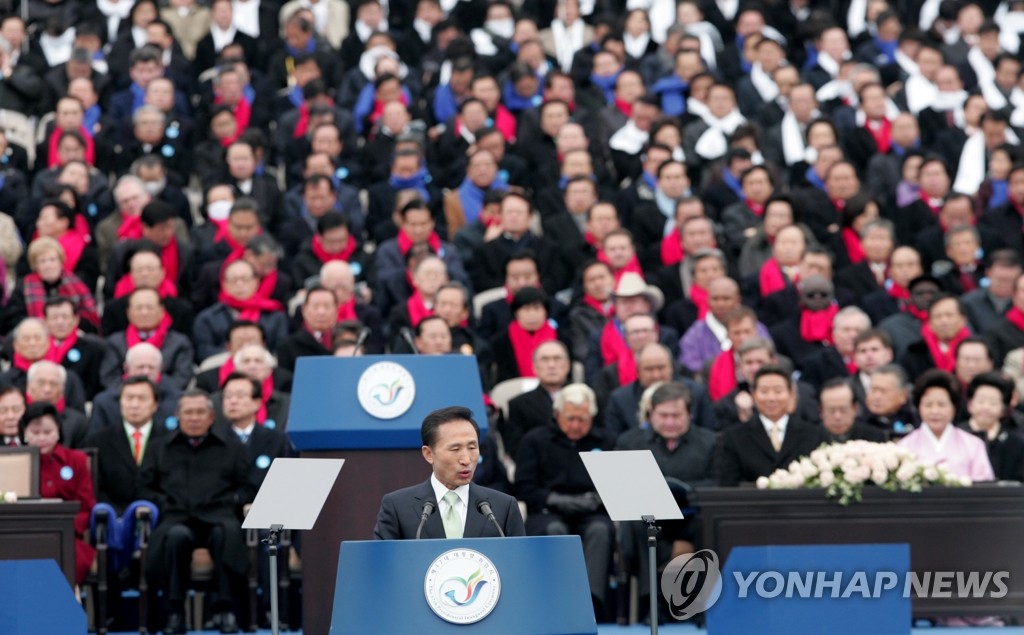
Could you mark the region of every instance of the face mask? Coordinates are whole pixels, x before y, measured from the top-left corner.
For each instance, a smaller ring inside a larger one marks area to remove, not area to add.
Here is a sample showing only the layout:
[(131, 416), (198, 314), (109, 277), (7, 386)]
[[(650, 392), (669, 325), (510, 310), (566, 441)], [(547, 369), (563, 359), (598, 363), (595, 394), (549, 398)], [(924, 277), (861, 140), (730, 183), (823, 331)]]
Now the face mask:
[(219, 222), (223, 222), (227, 220), (233, 203), (232, 201), (223, 200), (219, 201), (214, 201), (207, 206), (207, 216), (210, 221)]
[(152, 196), (157, 196), (166, 188), (166, 179), (162, 179), (159, 181), (149, 181), (143, 182), (144, 189)]
[(515, 31), (515, 22), (510, 19), (503, 19), (499, 20), (494, 20), (485, 22), (484, 29), (498, 36), (507, 39), (511, 39)]

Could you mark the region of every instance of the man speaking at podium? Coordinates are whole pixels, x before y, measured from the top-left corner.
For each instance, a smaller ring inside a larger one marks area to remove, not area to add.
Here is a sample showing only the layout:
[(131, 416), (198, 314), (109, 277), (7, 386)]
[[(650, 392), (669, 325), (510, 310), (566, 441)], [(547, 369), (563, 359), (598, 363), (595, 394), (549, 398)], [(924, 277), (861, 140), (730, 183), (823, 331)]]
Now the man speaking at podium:
[(516, 500), (506, 494), (471, 483), (479, 458), (479, 428), (467, 407), (447, 407), (432, 412), (424, 419), (421, 429), (423, 457), (432, 465), (432, 476), (421, 484), (386, 494), (382, 500), (374, 533), (376, 539), (393, 540), (421, 538), (471, 538), (525, 535), (524, 523)]

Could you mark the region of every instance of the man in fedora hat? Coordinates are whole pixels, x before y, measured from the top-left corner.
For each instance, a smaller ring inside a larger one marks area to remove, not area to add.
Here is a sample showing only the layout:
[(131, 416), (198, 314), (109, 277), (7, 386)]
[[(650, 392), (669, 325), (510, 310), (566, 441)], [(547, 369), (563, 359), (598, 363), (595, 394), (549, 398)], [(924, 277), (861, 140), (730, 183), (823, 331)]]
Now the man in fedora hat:
[[(613, 293), (614, 313), (612, 317), (600, 331), (596, 332), (590, 343), (588, 355), (585, 361), (585, 375), (588, 383), (593, 384), (596, 380), (601, 368), (618, 362), (621, 386), (636, 380), (635, 360), (624, 337), (624, 324), (627, 319), (635, 315), (648, 315), (655, 316), (664, 304), (664, 297), (661, 290), (655, 286), (647, 284), (638, 273), (628, 272), (622, 275)], [(679, 335), (676, 330), (662, 325), (659, 329), (658, 340), (667, 346), (677, 355)]]

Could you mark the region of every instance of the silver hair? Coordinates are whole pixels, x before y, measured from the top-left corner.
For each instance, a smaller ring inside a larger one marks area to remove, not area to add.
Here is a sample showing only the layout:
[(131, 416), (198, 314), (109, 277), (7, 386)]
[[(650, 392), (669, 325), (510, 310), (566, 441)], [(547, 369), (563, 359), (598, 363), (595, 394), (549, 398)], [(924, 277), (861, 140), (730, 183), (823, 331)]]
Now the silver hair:
[(240, 362), (242, 353), (248, 349), (253, 348), (257, 348), (263, 351), (265, 363), (272, 369), (277, 367), (277, 361), (273, 354), (262, 345), (253, 343), (245, 345), (238, 349), (232, 356), (232, 361), (237, 366)]
[(592, 416), (596, 415), (598, 410), (596, 396), (593, 390), (585, 384), (579, 383), (574, 383), (566, 386), (560, 391), (554, 401), (553, 408), (554, 412), (561, 412), (564, 407), (568, 404), (577, 406), (582, 405), (588, 406), (589, 414)]
[(67, 371), (63, 366), (54, 362), (46, 360), (40, 360), (33, 363), (29, 368), (27, 372), (27, 381), (32, 382), (39, 372), (48, 368), (55, 368), (58, 372), (62, 386), (66, 386), (67, 378)]

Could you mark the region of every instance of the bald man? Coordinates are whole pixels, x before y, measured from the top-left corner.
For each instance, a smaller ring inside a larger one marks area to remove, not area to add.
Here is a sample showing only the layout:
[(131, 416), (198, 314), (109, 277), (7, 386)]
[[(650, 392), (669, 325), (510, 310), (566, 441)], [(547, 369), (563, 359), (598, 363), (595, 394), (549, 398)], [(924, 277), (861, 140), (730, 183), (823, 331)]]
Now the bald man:
[[(731, 348), (731, 343), (727, 337), (724, 323), (726, 315), (741, 304), (740, 288), (736, 281), (728, 277), (722, 277), (711, 282), (708, 287), (708, 301), (709, 309), (705, 319), (694, 322), (680, 340), (679, 362), (697, 374), (720, 353)], [(758, 321), (757, 334), (761, 337), (770, 339), (768, 328)]]
[(385, 346), (384, 323), (381, 313), (371, 302), (372, 293), (369, 288), (358, 288), (356, 281), (356, 276), (350, 264), (340, 261), (332, 261), (323, 265), (320, 270), (320, 285), (333, 291), (338, 299), (339, 309), (339, 324), (351, 319), (349, 312), (350, 307), (354, 310), (355, 318), (364, 326), (371, 330), (362, 347), (365, 354), (382, 354)]

